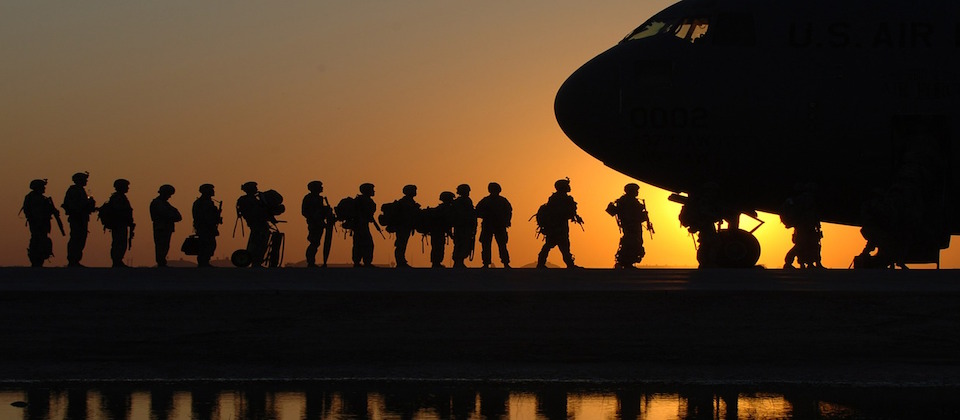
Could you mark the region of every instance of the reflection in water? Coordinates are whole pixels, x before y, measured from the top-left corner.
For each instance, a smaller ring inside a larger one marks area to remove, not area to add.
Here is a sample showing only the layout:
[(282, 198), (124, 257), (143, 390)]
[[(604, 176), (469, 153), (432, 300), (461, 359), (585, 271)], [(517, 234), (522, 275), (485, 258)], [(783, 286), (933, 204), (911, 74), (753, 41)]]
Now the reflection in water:
[(835, 389), (797, 388), (768, 392), (730, 387), (685, 387), (681, 389), (662, 389), (646, 386), (591, 388), (554, 385), (465, 385), (406, 383), (297, 384), (285, 383), (225, 384), (189, 384), (180, 384), (28, 386), (0, 391), (0, 419), (51, 420), (183, 420), (272, 419), (282, 420), (317, 419), (507, 419), (516, 420), (593, 419), (775, 419), (947, 418), (957, 418), (960, 404), (953, 402), (954, 388)]

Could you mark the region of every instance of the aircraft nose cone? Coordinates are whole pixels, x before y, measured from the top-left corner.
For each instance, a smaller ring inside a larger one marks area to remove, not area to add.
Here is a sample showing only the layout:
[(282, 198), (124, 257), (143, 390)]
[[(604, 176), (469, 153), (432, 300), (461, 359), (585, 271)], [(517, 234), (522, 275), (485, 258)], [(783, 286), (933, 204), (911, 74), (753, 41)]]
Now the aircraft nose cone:
[(609, 140), (616, 138), (614, 132), (618, 126), (617, 117), (620, 111), (620, 96), (618, 67), (607, 52), (588, 62), (570, 76), (559, 89), (555, 101), (555, 115), (559, 125), (565, 134), (582, 149), (602, 160), (606, 148), (610, 147)]

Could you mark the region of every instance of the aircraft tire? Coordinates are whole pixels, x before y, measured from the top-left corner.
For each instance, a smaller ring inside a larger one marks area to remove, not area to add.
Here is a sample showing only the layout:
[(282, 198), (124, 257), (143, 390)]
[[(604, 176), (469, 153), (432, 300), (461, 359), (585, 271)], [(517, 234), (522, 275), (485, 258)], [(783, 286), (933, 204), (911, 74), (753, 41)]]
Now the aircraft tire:
[(755, 266), (759, 259), (760, 255), (761, 247), (758, 240), (750, 233), (741, 229), (734, 230), (723, 230), (718, 233), (715, 261), (717, 266), (725, 268), (750, 268)]
[(714, 268), (718, 267), (718, 251), (720, 246), (717, 240), (714, 241), (702, 242), (697, 250), (697, 260), (699, 264), (699, 268)]

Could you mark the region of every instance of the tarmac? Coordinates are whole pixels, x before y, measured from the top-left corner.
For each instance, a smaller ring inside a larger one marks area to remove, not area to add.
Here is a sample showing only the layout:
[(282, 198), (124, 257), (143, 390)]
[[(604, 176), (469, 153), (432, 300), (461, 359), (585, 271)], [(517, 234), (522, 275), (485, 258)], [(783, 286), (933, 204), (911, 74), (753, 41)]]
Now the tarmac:
[(547, 269), (312, 269), (0, 268), (0, 382), (46, 381), (191, 380), (334, 380), (513, 381), (688, 384), (809, 384), (875, 386), (960, 386), (960, 272), (952, 270), (843, 270)]

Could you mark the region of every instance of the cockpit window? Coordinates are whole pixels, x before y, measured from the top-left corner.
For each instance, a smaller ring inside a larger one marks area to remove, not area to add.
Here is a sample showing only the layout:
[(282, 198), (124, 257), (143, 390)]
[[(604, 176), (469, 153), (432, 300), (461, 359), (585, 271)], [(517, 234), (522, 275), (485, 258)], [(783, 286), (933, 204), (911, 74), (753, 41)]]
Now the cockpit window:
[(680, 24), (678, 29), (675, 33), (676, 37), (695, 43), (703, 37), (707, 32), (709, 28), (709, 21), (704, 18), (700, 19), (686, 19)]
[(625, 41), (641, 39), (651, 37), (666, 32), (669, 27), (668, 22), (658, 21), (648, 21), (625, 38)]
[(710, 25), (708, 18), (686, 18), (682, 19), (660, 20), (650, 20), (626, 37), (623, 42), (656, 36), (669, 35), (686, 40), (692, 43), (696, 43), (700, 40), (708, 33)]

